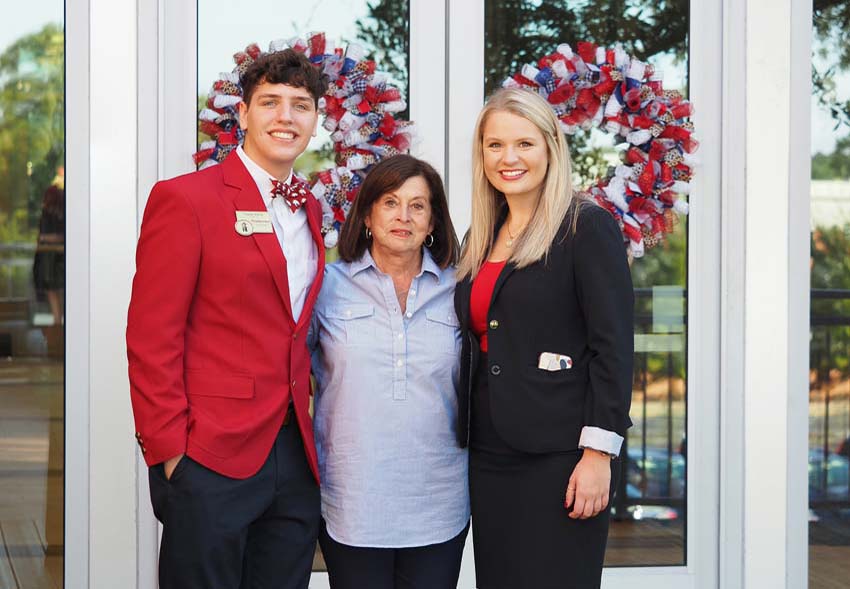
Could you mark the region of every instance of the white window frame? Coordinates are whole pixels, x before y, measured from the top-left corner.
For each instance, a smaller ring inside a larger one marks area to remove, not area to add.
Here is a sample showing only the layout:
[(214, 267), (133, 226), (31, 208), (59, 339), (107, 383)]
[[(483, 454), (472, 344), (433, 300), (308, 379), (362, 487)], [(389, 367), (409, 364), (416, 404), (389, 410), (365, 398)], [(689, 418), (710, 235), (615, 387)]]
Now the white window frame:
[(82, 0), (67, 4), (65, 18), (66, 44), (66, 135), (67, 219), (66, 242), (65, 473), (65, 534), (64, 585), (68, 587), (130, 587), (136, 584), (136, 537), (135, 457), (139, 451), (133, 437), (124, 337), (136, 239), (136, 128), (134, 123), (137, 106), (136, 67), (136, 5), (105, 0)]

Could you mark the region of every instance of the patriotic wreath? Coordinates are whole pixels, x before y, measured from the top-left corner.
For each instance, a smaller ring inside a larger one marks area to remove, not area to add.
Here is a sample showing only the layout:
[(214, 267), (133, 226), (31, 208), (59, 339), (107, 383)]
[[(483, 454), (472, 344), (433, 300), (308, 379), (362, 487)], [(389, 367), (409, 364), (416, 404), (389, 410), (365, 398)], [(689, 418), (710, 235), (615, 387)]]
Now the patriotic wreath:
[[(399, 89), (389, 82), (386, 74), (376, 71), (376, 62), (364, 59), (365, 51), (362, 46), (352, 43), (344, 49), (327, 41), (323, 32), (311, 33), (307, 40), (300, 38), (272, 41), (268, 53), (290, 48), (305, 54), (329, 79), (329, 89), (319, 102), (319, 113), (324, 116), (323, 127), (331, 133), (335, 155), (335, 166), (312, 175), (309, 184), (323, 211), (322, 232), (326, 248), (334, 247), (338, 238), (338, 232), (367, 173), (379, 160), (407, 151), (412, 138), (413, 122), (396, 119), (394, 115), (407, 107)], [(223, 73), (213, 84), (205, 108), (199, 112), (199, 130), (212, 139), (202, 143), (193, 158), (200, 169), (220, 162), (245, 139), (238, 123), (238, 105), (243, 98), (239, 75), (264, 52), (253, 43), (243, 51), (234, 55), (235, 67), (230, 73)]]
[(675, 217), (671, 211), (687, 215), (689, 203), (679, 195), (689, 195), (689, 185), (696, 160), (692, 155), (700, 145), (693, 137), (693, 125), (689, 119), (693, 111), (692, 105), (678, 90), (664, 90), (661, 79), (652, 65), (641, 62), (618, 47), (606, 49), (587, 42), (578, 42), (575, 53), (567, 44), (560, 45), (555, 52), (539, 59), (537, 65), (527, 64), (503, 82), (503, 87), (524, 87), (535, 91), (548, 100), (567, 135), (595, 127), (614, 136), (622, 148), (621, 154), (622, 163), (584, 190), (601, 205), (610, 211), (619, 222), (626, 243), (633, 257), (641, 257), (646, 249), (659, 243), (674, 227)]
[[(653, 66), (628, 55), (619, 47), (606, 49), (587, 42), (579, 42), (575, 52), (566, 44), (506, 79), (502, 86), (532, 89), (547, 99), (568, 136), (595, 127), (613, 135), (622, 146), (621, 163), (584, 190), (617, 218), (631, 254), (639, 258), (674, 228), (674, 212), (687, 215), (689, 186), (699, 143), (693, 138), (692, 105), (676, 90), (665, 90)], [(323, 127), (331, 133), (336, 165), (312, 175), (309, 184), (323, 211), (322, 231), (327, 248), (333, 247), (359, 188), (372, 166), (382, 159), (409, 150), (414, 124), (394, 117), (407, 107), (400, 92), (365, 54), (362, 46), (352, 43), (344, 49), (327, 41), (324, 33), (318, 32), (304, 38), (272, 41), (269, 53), (290, 47), (303, 53), (329, 77), (329, 89), (318, 105), (324, 118)], [(244, 138), (238, 123), (238, 106), (242, 95), (239, 76), (263, 52), (255, 43), (233, 56), (237, 67), (214, 82), (206, 106), (199, 114), (199, 130), (213, 139), (202, 143), (194, 158), (199, 169), (221, 162)]]

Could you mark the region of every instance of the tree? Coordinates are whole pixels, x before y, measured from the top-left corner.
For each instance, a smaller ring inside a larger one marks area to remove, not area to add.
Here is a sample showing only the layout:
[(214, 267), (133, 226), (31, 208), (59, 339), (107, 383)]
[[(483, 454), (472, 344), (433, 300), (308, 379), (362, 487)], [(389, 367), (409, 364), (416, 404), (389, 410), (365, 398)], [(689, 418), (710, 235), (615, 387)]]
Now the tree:
[(835, 75), (840, 72), (846, 72), (850, 66), (850, 45), (846, 41), (846, 32), (850, 26), (850, 3), (846, 0), (813, 0), (813, 22), (815, 38), (813, 54), (829, 64), (825, 67), (813, 63), (812, 72), (812, 81), (815, 95), (820, 105), (829, 111), (836, 123), (836, 129), (842, 126), (850, 126), (850, 99), (843, 99), (836, 96)]
[[(42, 196), (56, 174), (56, 167), (64, 163), (65, 138), (64, 133), (64, 31), (60, 24), (48, 24), (38, 32), (19, 38), (0, 55), (0, 216), (8, 218), (18, 211), (27, 211), (27, 227), (32, 228), (38, 224)], [(20, 236), (31, 239), (35, 236)]]
[(846, 180), (850, 179), (850, 136), (845, 136), (837, 139), (835, 148), (833, 152), (829, 154), (816, 153), (812, 158), (811, 167), (811, 178), (814, 180), (833, 180), (835, 179)]

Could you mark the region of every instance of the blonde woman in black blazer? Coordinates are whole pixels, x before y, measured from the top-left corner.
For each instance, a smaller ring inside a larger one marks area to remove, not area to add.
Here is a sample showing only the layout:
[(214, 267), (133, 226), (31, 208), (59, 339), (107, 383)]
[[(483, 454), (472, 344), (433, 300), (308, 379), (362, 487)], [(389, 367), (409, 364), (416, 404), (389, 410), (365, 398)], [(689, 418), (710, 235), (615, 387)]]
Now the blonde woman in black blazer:
[(478, 589), (599, 588), (608, 528), (610, 497), (619, 474), (619, 450), (629, 422), (633, 345), (633, 289), (622, 235), (615, 219), (604, 209), (573, 194), (571, 164), (564, 134), (547, 102), (537, 94), (523, 89), (500, 89), (479, 114), (474, 139), (472, 221), (459, 264), (455, 304), (463, 334), (459, 442), (470, 447), (470, 484), (476, 573)]

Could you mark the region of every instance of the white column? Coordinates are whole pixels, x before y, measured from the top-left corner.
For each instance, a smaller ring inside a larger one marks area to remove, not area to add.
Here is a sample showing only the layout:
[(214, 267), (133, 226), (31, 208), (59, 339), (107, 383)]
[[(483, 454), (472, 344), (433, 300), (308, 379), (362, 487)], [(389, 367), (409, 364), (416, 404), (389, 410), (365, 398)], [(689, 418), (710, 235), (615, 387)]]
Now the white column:
[[(792, 589), (806, 586), (806, 486), (808, 327), (808, 157), (808, 72), (811, 7), (803, 0), (746, 0), (744, 10), (729, 5), (747, 23), (742, 27), (730, 23), (729, 30), (744, 34), (744, 44), (731, 40), (726, 49), (743, 49), (743, 55), (729, 54), (730, 75), (735, 78), (735, 60), (744, 57), (745, 87), (727, 86), (726, 146), (743, 156), (744, 162), (727, 159), (732, 180), (725, 195), (729, 242), (724, 244), (727, 313), (723, 324), (729, 349), (724, 350), (727, 369), (723, 397), (726, 402), (724, 433), (724, 459), (729, 461), (723, 481), (724, 519), (721, 524), (724, 538), (740, 538), (738, 563), (730, 550), (723, 548), (721, 579), (729, 587)], [(743, 412), (739, 419), (729, 407), (737, 405)], [(745, 115), (743, 122), (734, 110), (743, 106)], [(739, 360), (729, 357), (736, 350), (743, 352)], [(736, 177), (743, 181), (743, 191), (733, 183)], [(744, 127), (732, 126), (737, 119)], [(741, 141), (744, 149), (734, 148)]]
[(432, 164), (444, 179), (447, 166), (446, 84), (447, 80), (446, 43), (447, 24), (445, 3), (428, 0), (410, 0), (410, 54), (409, 79), (410, 119), (416, 123), (416, 140), (411, 150), (412, 154)]
[[(91, 377), (89, 383), (89, 587), (109, 589), (136, 586), (136, 447), (129, 397), (126, 354), (124, 338), (136, 239), (137, 62), (136, 3), (90, 0), (89, 25), (90, 72), (89, 101), (90, 164), (89, 221), (89, 369)], [(66, 545), (75, 543), (74, 530), (68, 529)], [(86, 148), (69, 144), (68, 151)]]
[(785, 369), (788, 382), (788, 446), (787, 450), (788, 482), (786, 513), (787, 523), (785, 552), (787, 560), (786, 579), (788, 588), (804, 588), (808, 586), (808, 474), (809, 362), (810, 303), (810, 247), (811, 125), (811, 90), (812, 1), (806, 0), (793, 0), (791, 10), (790, 138), (789, 205), (787, 210), (789, 247), (787, 284), (789, 293), (788, 362)]
[(66, 87), (65, 91), (66, 131), (66, 184), (68, 205), (66, 215), (66, 305), (65, 440), (65, 583), (65, 587), (89, 587), (89, 424), (89, 341), (90, 302), (89, 297), (89, 185), (90, 181), (89, 132), (89, 0), (82, 0), (66, 7)]
[(471, 194), (472, 140), (475, 120), (484, 102), (484, 28), (485, 0), (446, 0), (448, 5), (449, 70), (447, 91), (448, 103), (448, 142), (447, 187), (451, 216), (460, 240), (468, 229), (471, 217)]

